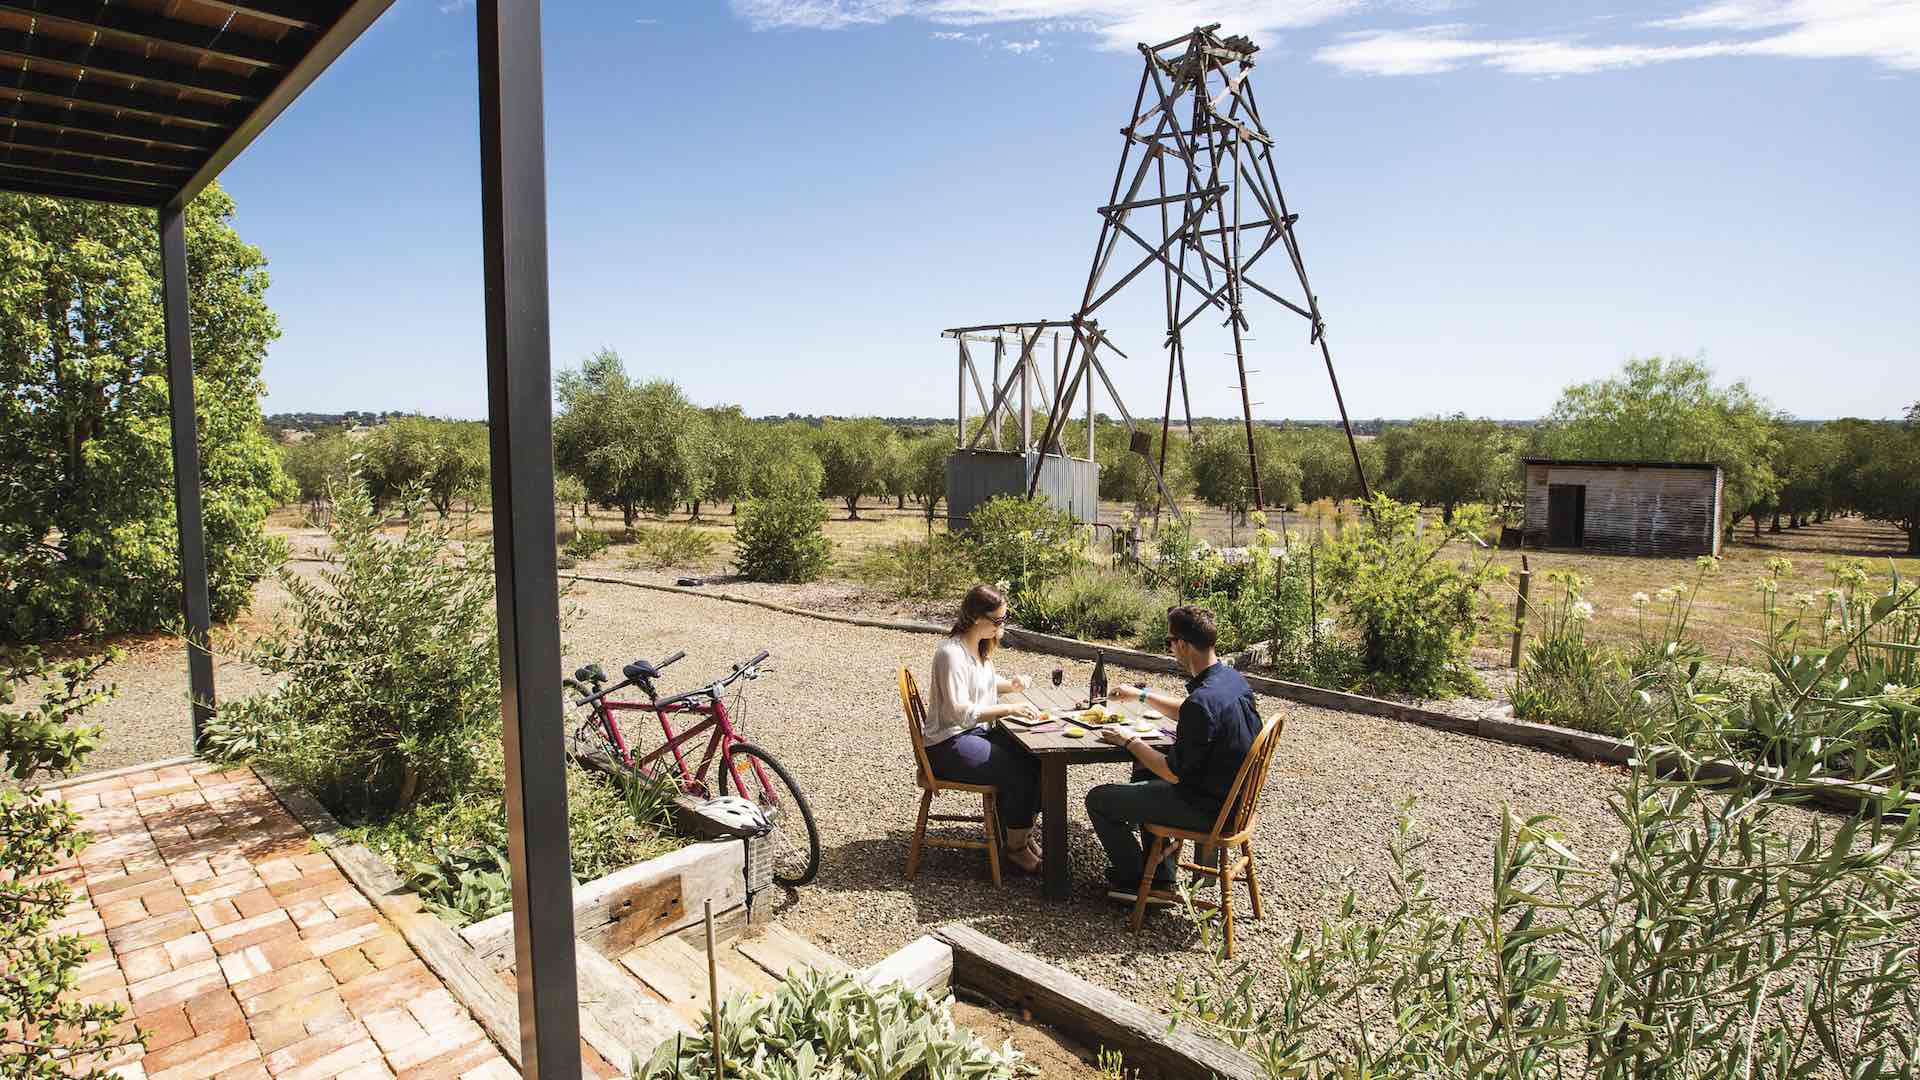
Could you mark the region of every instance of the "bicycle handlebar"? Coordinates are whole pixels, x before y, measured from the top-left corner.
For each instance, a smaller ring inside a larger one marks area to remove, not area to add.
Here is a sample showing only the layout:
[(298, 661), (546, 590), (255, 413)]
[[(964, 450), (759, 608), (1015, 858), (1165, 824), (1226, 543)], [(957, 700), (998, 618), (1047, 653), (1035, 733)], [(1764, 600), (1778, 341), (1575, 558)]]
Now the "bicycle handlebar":
[[(701, 693), (717, 692), (743, 677), (755, 675), (757, 667), (770, 657), (770, 650), (762, 650), (749, 661), (734, 664), (730, 674), (723, 679), (709, 685), (655, 702), (656, 705), (672, 703)], [(626, 679), (593, 693), (574, 702), (575, 708), (593, 704), (613, 693), (634, 684), (637, 680), (633, 678)], [(683, 649), (669, 655), (653, 665), (656, 672), (682, 659), (687, 655)], [(570, 688), (585, 689), (576, 680), (566, 679), (562, 683)]]

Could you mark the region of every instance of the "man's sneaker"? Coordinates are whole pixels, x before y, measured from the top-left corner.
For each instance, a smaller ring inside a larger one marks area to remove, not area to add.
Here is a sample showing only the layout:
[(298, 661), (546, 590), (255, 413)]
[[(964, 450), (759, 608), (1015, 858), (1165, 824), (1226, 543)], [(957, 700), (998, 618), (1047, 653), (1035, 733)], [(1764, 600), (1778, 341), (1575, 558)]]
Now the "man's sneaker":
[[(1172, 907), (1179, 903), (1178, 897), (1169, 888), (1155, 887), (1148, 892), (1147, 903), (1149, 907)], [(1112, 886), (1107, 893), (1108, 898), (1130, 904), (1135, 904), (1138, 900), (1137, 887)]]

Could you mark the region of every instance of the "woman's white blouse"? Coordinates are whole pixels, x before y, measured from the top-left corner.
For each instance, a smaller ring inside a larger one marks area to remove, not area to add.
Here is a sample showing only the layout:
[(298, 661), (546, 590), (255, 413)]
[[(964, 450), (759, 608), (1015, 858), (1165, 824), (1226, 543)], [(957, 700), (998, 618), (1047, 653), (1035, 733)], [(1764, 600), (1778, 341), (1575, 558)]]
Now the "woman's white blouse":
[(933, 662), (930, 694), (923, 730), (924, 743), (928, 746), (939, 744), (979, 724), (981, 711), (998, 703), (997, 680), (992, 663), (971, 654), (959, 639), (948, 637), (936, 650)]

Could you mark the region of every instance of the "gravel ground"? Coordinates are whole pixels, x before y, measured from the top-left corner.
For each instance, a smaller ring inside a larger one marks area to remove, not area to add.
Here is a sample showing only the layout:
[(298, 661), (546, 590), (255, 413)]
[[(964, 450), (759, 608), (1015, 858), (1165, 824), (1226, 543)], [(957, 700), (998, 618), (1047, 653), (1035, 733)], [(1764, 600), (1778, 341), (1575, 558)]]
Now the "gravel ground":
[[(1181, 920), (1161, 914), (1138, 937), (1125, 930), (1125, 910), (1105, 899), (1099, 845), (1084, 820), (1083, 795), (1094, 784), (1126, 777), (1122, 764), (1076, 768), (1070, 775), (1075, 893), (1067, 904), (1045, 901), (1037, 877), (1011, 876), (1001, 891), (988, 884), (983, 858), (974, 853), (932, 850), (913, 884), (902, 877), (918, 797), (893, 672), (910, 665), (924, 682), (935, 637), (834, 624), (711, 600), (582, 582), (569, 594), (580, 615), (567, 633), (568, 666), (597, 660), (610, 666), (683, 648), (691, 655), (667, 672), (663, 693), (685, 689), (723, 673), (728, 663), (769, 647), (775, 656), (769, 675), (746, 688), (745, 736), (771, 750), (796, 774), (821, 820), (824, 860), (819, 882), (782, 901), (779, 919), (857, 966), (876, 961), (938, 923), (957, 919), (1141, 1001), (1161, 1001), (1170, 978), (1201, 959)], [(1329, 914), (1348, 881), (1379, 897), (1389, 865), (1386, 847), (1401, 799), (1419, 797), (1432, 888), (1447, 905), (1467, 909), (1483, 896), (1503, 802), (1558, 816), (1575, 849), (1598, 849), (1619, 836), (1603, 800), (1612, 769), (1386, 720), (1263, 698), (1263, 708), (1284, 710), (1288, 723), (1265, 793), (1256, 852), (1267, 917), (1237, 922), (1239, 956), (1271, 956), (1293, 932)], [(1058, 659), (1007, 649), (998, 664), (1003, 673), (1048, 671)], [(1069, 680), (1085, 680), (1090, 665), (1067, 662)]]
[[(1194, 934), (1176, 916), (1151, 915), (1145, 934), (1128, 933), (1125, 909), (1104, 899), (1103, 858), (1085, 819), (1083, 796), (1092, 785), (1126, 777), (1122, 764), (1080, 767), (1070, 773), (1075, 890), (1069, 903), (1045, 901), (1038, 878), (1011, 873), (1003, 890), (991, 887), (979, 854), (930, 849), (915, 883), (902, 877), (918, 796), (893, 673), (906, 664), (924, 681), (936, 636), (837, 624), (699, 597), (580, 581), (567, 594), (566, 667), (597, 660), (612, 670), (632, 659), (686, 649), (690, 656), (667, 671), (661, 690), (680, 691), (725, 673), (728, 664), (767, 647), (775, 657), (765, 678), (749, 685), (735, 716), (746, 737), (775, 753), (800, 780), (820, 820), (825, 862), (816, 884), (775, 901), (779, 919), (856, 966), (874, 962), (939, 923), (960, 920), (1141, 1002), (1163, 1005), (1172, 979), (1202, 966)], [(1376, 902), (1387, 895), (1388, 845), (1401, 801), (1416, 797), (1430, 887), (1445, 909), (1472, 910), (1483, 904), (1503, 804), (1554, 817), (1576, 851), (1601, 852), (1621, 839), (1605, 800), (1616, 769), (1383, 719), (1262, 698), (1263, 710), (1285, 712), (1287, 724), (1264, 795), (1256, 853), (1267, 917), (1237, 921), (1238, 952), (1257, 966), (1333, 911), (1348, 883)], [(150, 638), (107, 672), (122, 693), (92, 715), (108, 732), (90, 767), (109, 768), (187, 751), (186, 666), (177, 641)], [(1003, 673), (1041, 674), (1060, 664), (1074, 683), (1086, 680), (1091, 665), (1007, 649), (998, 663)], [(227, 662), (218, 673), (224, 698), (261, 688), (261, 673)], [(247, 621), (256, 627), (284, 603), (284, 590), (268, 581)], [(1171, 690), (1176, 681), (1161, 676), (1147, 681)], [(947, 811), (972, 809), (950, 796)]]

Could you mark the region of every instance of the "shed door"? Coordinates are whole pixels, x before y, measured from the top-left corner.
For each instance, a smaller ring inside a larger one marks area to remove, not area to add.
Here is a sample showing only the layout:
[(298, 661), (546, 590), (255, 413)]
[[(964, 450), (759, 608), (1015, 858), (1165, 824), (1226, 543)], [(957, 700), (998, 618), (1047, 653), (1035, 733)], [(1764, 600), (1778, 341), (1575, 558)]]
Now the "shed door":
[(1548, 491), (1548, 517), (1549, 547), (1579, 547), (1584, 545), (1584, 517), (1586, 485), (1550, 484)]

